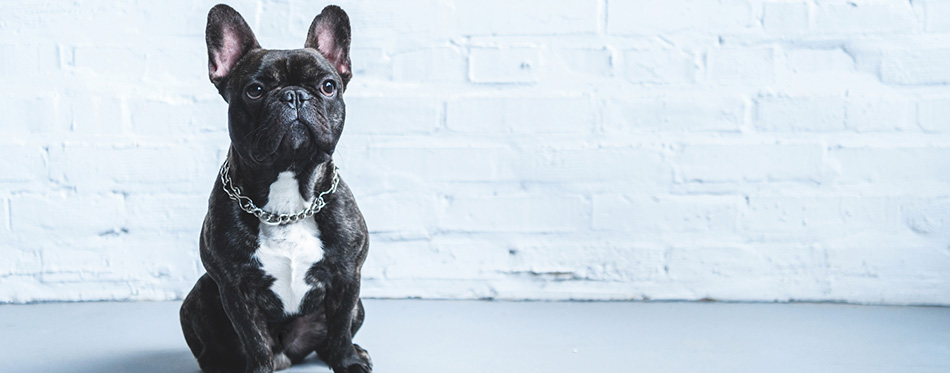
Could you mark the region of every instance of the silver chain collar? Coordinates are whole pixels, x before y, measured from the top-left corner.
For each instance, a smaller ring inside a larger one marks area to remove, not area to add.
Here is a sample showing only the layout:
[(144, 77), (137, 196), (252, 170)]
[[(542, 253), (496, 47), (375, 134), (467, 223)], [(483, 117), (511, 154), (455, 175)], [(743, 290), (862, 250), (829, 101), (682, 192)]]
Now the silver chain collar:
[(338, 168), (334, 167), (331, 187), (327, 190), (321, 193), (314, 199), (309, 207), (295, 214), (279, 214), (268, 212), (256, 206), (250, 198), (242, 195), (240, 189), (233, 185), (230, 175), (230, 164), (228, 159), (225, 159), (220, 171), (221, 180), (223, 184), (223, 188), (226, 193), (232, 200), (237, 201), (240, 208), (244, 211), (258, 218), (264, 223), (270, 225), (282, 225), (296, 222), (308, 218), (321, 211), (327, 205), (323, 198), (327, 194), (335, 192), (339, 183)]

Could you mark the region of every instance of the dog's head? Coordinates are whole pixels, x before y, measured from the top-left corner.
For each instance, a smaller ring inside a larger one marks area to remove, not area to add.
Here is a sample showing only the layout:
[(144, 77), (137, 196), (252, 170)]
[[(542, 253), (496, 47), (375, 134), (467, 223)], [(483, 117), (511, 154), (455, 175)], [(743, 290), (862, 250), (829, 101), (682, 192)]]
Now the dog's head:
[(210, 79), (229, 106), (229, 129), (232, 145), (243, 159), (260, 164), (280, 162), (315, 161), (322, 162), (330, 159), (344, 127), (345, 109), (342, 95), (351, 77), (351, 64), (349, 55), (350, 27), (347, 14), (337, 6), (327, 6), (312, 22), (303, 48), (290, 50), (269, 50), (261, 48), (252, 31), (241, 15), (229, 6), (221, 4), (213, 7), (209, 13), (206, 31)]

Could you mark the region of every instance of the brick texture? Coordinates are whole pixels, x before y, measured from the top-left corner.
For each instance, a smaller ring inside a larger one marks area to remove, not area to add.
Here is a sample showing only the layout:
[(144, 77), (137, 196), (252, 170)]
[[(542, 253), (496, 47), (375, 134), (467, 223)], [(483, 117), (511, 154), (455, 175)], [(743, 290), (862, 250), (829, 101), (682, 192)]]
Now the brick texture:
[[(941, 0), (735, 0), (605, 1), (342, 0), (353, 24), (353, 79), (345, 94), (349, 121), (335, 157), (367, 220), (373, 242), (364, 270), (363, 295), (373, 297), (548, 299), (798, 301), (950, 305), (950, 186), (950, 4)], [(173, 0), (162, 2), (6, 2), (0, 15), (0, 278), (0, 302), (181, 299), (201, 273), (196, 244), (207, 197), (228, 144), (226, 105), (208, 81), (204, 33), (206, 11), (217, 2)], [(310, 21), (326, 3), (297, 0), (242, 0), (230, 3), (247, 18), (265, 48), (300, 48)]]

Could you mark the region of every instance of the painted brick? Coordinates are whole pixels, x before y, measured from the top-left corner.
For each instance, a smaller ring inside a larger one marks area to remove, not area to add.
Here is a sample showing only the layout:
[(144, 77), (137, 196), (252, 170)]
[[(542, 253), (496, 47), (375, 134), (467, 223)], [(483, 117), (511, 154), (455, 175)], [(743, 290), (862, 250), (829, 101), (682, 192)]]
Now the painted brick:
[(11, 276), (24, 275), (30, 275), (41, 271), (42, 263), (38, 250), (22, 249), (6, 244), (4, 246), (0, 246), (0, 250), (3, 250), (6, 259), (0, 263), (0, 278)]
[[(410, 279), (465, 279), (492, 276), (493, 272), (498, 272), (507, 265), (508, 257), (507, 251), (503, 248), (477, 241), (466, 240), (459, 242), (449, 242), (437, 241), (433, 242), (419, 241), (411, 241), (399, 243), (385, 243), (379, 251), (385, 251), (379, 258), (385, 263), (389, 263), (383, 270), (385, 278), (393, 280)], [(411, 258), (425, 258), (421, 260), (412, 260)]]
[[(45, 36), (54, 35), (69, 29), (64, 26), (69, 23), (70, 17), (74, 17), (78, 14), (88, 15), (92, 7), (83, 11), (82, 7), (71, 4), (49, 7), (38, 7), (34, 4), (12, 2), (8, 2), (5, 7), (19, 16), (10, 20), (16, 20), (16, 22), (10, 22), (4, 29), (8, 28), (12, 31), (9, 35), (19, 37), (26, 34), (25, 31), (29, 30), (33, 30), (35, 34), (39, 34)], [(64, 33), (63, 37), (73, 37), (73, 34)], [(102, 28), (93, 28), (97, 31)]]
[(924, 0), (926, 29), (928, 32), (943, 33), (950, 32), (950, 20), (945, 16), (950, 13), (950, 3), (942, 0)]
[(17, 81), (22, 81), (29, 85), (31, 77), (35, 77), (41, 74), (61, 74), (59, 67), (59, 51), (53, 43), (21, 43), (12, 44), (0, 43), (0, 75), (6, 82)]
[(808, 31), (809, 25), (808, 5), (803, 1), (770, 1), (762, 4), (763, 10), (763, 16), (762, 21), (765, 31), (772, 33), (802, 33)]
[(815, 28), (819, 31), (825, 33), (907, 33), (915, 31), (921, 28), (916, 19), (910, 2), (903, 2), (872, 0), (863, 0), (859, 1), (829, 1), (818, 4), (815, 11)]
[(745, 99), (722, 97), (678, 96), (642, 99), (614, 98), (607, 102), (605, 112), (605, 127), (609, 132), (679, 132), (738, 131), (743, 125), (746, 107)]
[(671, 278), (678, 281), (693, 282), (707, 281), (712, 279), (741, 277), (741, 273), (760, 273), (765, 271), (764, 265), (765, 259), (752, 248), (740, 246), (722, 246), (714, 247), (676, 248), (671, 251), (668, 263)]
[(476, 48), (472, 50), (469, 62), (469, 76), (471, 81), (477, 83), (531, 83), (537, 81), (541, 65), (541, 56), (538, 49), (529, 47), (506, 47), (504, 48)]
[(17, 303), (27, 303), (42, 300), (60, 300), (69, 297), (75, 296), (68, 293), (64, 293), (59, 290), (40, 283), (39, 283), (34, 275), (19, 275), (15, 276), (0, 277), (0, 298), (6, 302)]
[(927, 99), (919, 101), (918, 106), (919, 124), (925, 131), (939, 133), (945, 133), (950, 132), (950, 99), (941, 98), (935, 99)]
[(761, 85), (773, 82), (775, 74), (773, 50), (764, 48), (724, 48), (711, 51), (708, 58), (709, 62), (709, 73), (710, 79), (720, 84), (727, 85), (748, 84)]
[[(414, 279), (414, 272), (422, 272), (422, 276), (430, 278), (438, 278), (446, 275), (438, 273), (439, 269), (446, 267), (446, 258), (439, 255), (429, 242), (415, 241), (407, 242), (385, 242), (374, 245), (371, 249), (376, 255), (368, 256), (363, 269), (363, 278), (398, 279)], [(406, 261), (407, 257), (421, 258), (423, 261)]]
[(14, 232), (35, 232), (39, 230), (58, 235), (92, 235), (107, 234), (123, 227), (126, 222), (123, 196), (118, 194), (94, 194), (73, 195), (64, 192), (45, 195), (37, 195), (29, 194), (13, 196), (11, 202), (12, 227)]
[(591, 75), (597, 77), (612, 77), (614, 74), (614, 60), (613, 53), (607, 48), (565, 48), (554, 51), (554, 55), (553, 60), (560, 64), (566, 74)]
[(695, 183), (777, 182), (784, 181), (813, 182), (820, 179), (820, 168), (822, 160), (821, 148), (816, 145), (686, 145), (676, 157), (679, 178), (686, 182)]
[(0, 144), (0, 167), (3, 171), (0, 175), (0, 182), (15, 182), (38, 181), (46, 178), (48, 172), (44, 158), (45, 150), (37, 146), (27, 146), (15, 144)]
[(85, 191), (92, 190), (137, 189), (165, 190), (170, 185), (188, 186), (197, 181), (205, 181), (215, 174), (218, 166), (211, 160), (211, 150), (197, 151), (189, 151), (174, 147), (150, 148), (134, 146), (114, 147), (66, 146), (50, 149), (50, 165), (52, 178)]
[(827, 72), (832, 72), (853, 71), (855, 67), (855, 61), (850, 55), (840, 48), (832, 49), (798, 49), (786, 51), (785, 62), (789, 70), (795, 73), (804, 74), (811, 74)]
[(945, 63), (950, 57), (950, 48), (914, 48), (910, 49), (893, 50), (885, 52), (881, 64), (881, 80), (886, 83), (898, 85), (933, 85), (950, 83), (950, 65)]
[(950, 164), (942, 161), (950, 158), (950, 148), (945, 147), (895, 148), (851, 147), (836, 147), (829, 150), (829, 156), (838, 173), (837, 182), (849, 184), (860, 183), (902, 183), (913, 182), (946, 183), (950, 182)]
[[(442, 0), (409, 0), (396, 2), (386, 1), (359, 1), (345, 0), (333, 3), (342, 7), (349, 14), (354, 40), (353, 46), (384, 45), (390, 47), (394, 44), (405, 46), (430, 45), (434, 42), (444, 42), (448, 35), (457, 35), (458, 14), (456, 3)], [(322, 3), (294, 0), (290, 2), (290, 28), (292, 37), (288, 42), (300, 43), (313, 19), (327, 3)], [(297, 47), (293, 43), (285, 48)], [(261, 17), (268, 17), (267, 13), (263, 12)], [(280, 15), (274, 19), (281, 20)]]
[[(120, 21), (129, 33), (131, 38), (137, 37), (145, 31), (161, 28), (167, 30), (168, 34), (179, 39), (179, 43), (195, 42), (202, 37), (206, 24), (207, 4), (193, 3), (146, 3), (140, 5)], [(256, 17), (255, 8), (252, 0), (237, 0), (227, 2), (246, 18), (253, 21)], [(78, 8), (88, 8), (89, 4), (83, 4)], [(104, 10), (107, 12), (115, 10)]]
[(666, 185), (672, 180), (673, 174), (672, 168), (664, 159), (661, 153), (650, 149), (605, 147), (589, 149), (566, 149), (539, 151), (526, 156), (517, 166), (513, 180), (549, 183), (605, 183), (614, 182), (626, 185)]
[[(156, 284), (168, 283), (170, 290), (184, 295), (194, 284), (194, 280), (204, 272), (198, 264), (198, 234), (200, 223), (193, 227), (193, 232), (173, 232), (157, 230), (152, 232), (146, 232), (140, 229), (131, 228), (129, 233), (104, 237), (99, 241), (90, 241), (84, 246), (96, 250), (106, 248), (109, 261), (110, 273), (98, 276), (99, 279), (116, 279), (120, 280), (131, 279)], [(139, 255), (132, 256), (118, 254), (129, 247), (135, 247), (140, 251)]]
[[(393, 77), (392, 59), (387, 55), (386, 50), (379, 48), (363, 48), (352, 45), (350, 53), (353, 71), (353, 76), (361, 80), (368, 79), (374, 79), (391, 80)], [(348, 103), (351, 98), (347, 98)]]
[[(261, 16), (257, 18), (254, 31), (269, 38), (280, 37), (285, 40), (287, 36), (293, 35), (290, 29), (291, 5), (291, 1), (262, 1), (256, 4), (260, 9)], [(306, 28), (301, 28), (295, 31), (301, 35), (306, 35)], [(266, 47), (270, 47), (268, 43), (261, 44)], [(291, 46), (282, 46), (279, 48), (291, 48)]]
[[(752, 6), (747, 1), (737, 0), (729, 0), (718, 2), (711, 2), (699, 0), (674, 0), (661, 3), (634, 1), (611, 1), (607, 3), (607, 30), (609, 34), (630, 35), (647, 35), (669, 33), (726, 33), (737, 32), (751, 27), (757, 22)], [(715, 17), (708, 16), (715, 13)]]
[(0, 197), (0, 232), (6, 232), (10, 230), (10, 210), (8, 197)]
[(3, 113), (3, 125), (0, 129), (0, 133), (11, 134), (19, 134), (62, 133), (70, 128), (69, 119), (60, 112), (60, 103), (53, 97), (43, 96), (45, 97), (11, 97), (3, 98), (6, 107)]
[[(811, 269), (824, 267), (823, 252), (808, 246), (794, 244), (784, 245), (767, 245), (757, 244), (753, 246), (731, 245), (676, 246), (669, 251), (668, 270), (670, 279), (684, 288), (689, 297), (702, 297), (714, 299), (740, 299), (747, 293), (760, 294), (779, 301), (791, 301), (805, 299), (813, 299), (826, 291), (827, 285), (813, 279), (814, 273)], [(744, 273), (755, 273), (756, 281), (747, 281)]]
[(554, 34), (591, 34), (597, 31), (599, 14), (597, 1), (549, 2), (543, 6), (530, 2), (513, 2), (501, 0), (488, 0), (486, 1), (461, 1), (456, 6), (459, 24), (459, 32), (463, 35), (493, 35)]
[(576, 231), (587, 225), (589, 220), (586, 203), (581, 198), (558, 196), (497, 196), (493, 197), (466, 197), (450, 198), (445, 209), (441, 214), (438, 225), (441, 229), (454, 232), (534, 232), (539, 233)]
[(900, 99), (870, 98), (850, 98), (846, 105), (846, 125), (849, 129), (860, 132), (903, 131), (912, 129), (917, 124), (917, 108), (913, 101)]
[(433, 218), (440, 205), (438, 200), (433, 196), (403, 193), (386, 193), (363, 197), (358, 200), (360, 207), (371, 233), (394, 233), (412, 236), (427, 236), (435, 223)]
[(207, 193), (190, 195), (174, 194), (162, 194), (144, 193), (128, 194), (125, 204), (128, 218), (125, 226), (130, 230), (141, 231), (139, 230), (165, 232), (186, 232), (197, 236), (206, 214), (209, 189)]
[(656, 197), (613, 195), (596, 195), (593, 199), (593, 228), (597, 230), (607, 230), (642, 234), (685, 233), (703, 232), (715, 234), (722, 233), (730, 233), (735, 230), (737, 214), (737, 199), (733, 197), (670, 197), (666, 196)]
[(449, 47), (437, 47), (425, 49), (409, 51), (397, 54), (392, 57), (393, 73), (393, 79), (399, 81), (444, 82), (457, 82), (465, 79), (465, 58), (457, 49)]
[[(73, 64), (76, 68), (91, 71), (103, 75), (118, 76), (126, 79), (133, 78), (139, 78), (144, 75), (146, 64), (146, 53), (143, 49), (130, 46), (82, 46), (76, 47), (73, 53)], [(121, 66), (121, 69), (115, 69), (114, 66)]]
[(587, 240), (579, 242), (571, 241), (548, 242), (541, 239), (528, 242), (518, 242), (510, 245), (508, 251), (509, 272), (545, 282), (556, 281), (586, 280), (601, 281), (655, 281), (664, 279), (665, 249), (661, 247), (642, 244), (591, 241)]
[(628, 81), (635, 83), (675, 84), (694, 83), (698, 68), (694, 55), (680, 51), (669, 50), (659, 51), (648, 51), (632, 50), (624, 52), (624, 73)]
[[(940, 279), (931, 279), (923, 281), (919, 279), (914, 280), (904, 279), (883, 279), (873, 276), (849, 276), (847, 277), (839, 277), (828, 286), (824, 292), (826, 300), (839, 302), (843, 299), (852, 299), (856, 302), (868, 304), (877, 304), (885, 302), (896, 304), (915, 304), (914, 299), (931, 298), (938, 298), (942, 296), (940, 292), (947, 287), (947, 282)], [(909, 286), (910, 284), (922, 282), (925, 286)], [(908, 290), (899, 290), (904, 287), (908, 287)]]
[(73, 119), (72, 126), (73, 131), (79, 133), (97, 135), (113, 135), (123, 133), (123, 104), (120, 98), (113, 97), (87, 96), (89, 97), (78, 97), (71, 102)]
[(846, 105), (844, 99), (833, 97), (796, 97), (792, 98), (784, 97), (758, 99), (756, 103), (755, 118), (755, 127), (760, 130), (774, 132), (832, 132), (845, 130)]
[(198, 101), (190, 100), (157, 100), (147, 99), (131, 101), (128, 104), (131, 115), (131, 129), (137, 134), (152, 136), (167, 136), (179, 139), (183, 134), (191, 132), (227, 132), (227, 105), (222, 99), (210, 99)]
[(497, 180), (503, 177), (510, 178), (510, 166), (504, 161), (514, 156), (510, 150), (497, 147), (441, 147), (395, 146), (374, 146), (356, 155), (352, 155), (348, 168), (386, 175), (417, 179), (427, 182), (465, 182)]
[(506, 97), (470, 97), (462, 98), (449, 102), (447, 110), (447, 125), (450, 130), (472, 133), (494, 134), (513, 133), (589, 133), (594, 129), (595, 113), (590, 97), (536, 97), (532, 98)]
[[(942, 274), (950, 269), (950, 258), (946, 254), (946, 248), (937, 248), (914, 241), (895, 242), (895, 240), (885, 240), (880, 242), (869, 242), (859, 241), (855, 242), (843, 241), (830, 244), (827, 249), (829, 269), (835, 272), (840, 277), (848, 277), (869, 278), (878, 280), (878, 285), (887, 288), (886, 283), (893, 281), (905, 283), (913, 277), (910, 273), (915, 273), (919, 276), (928, 279), (927, 283), (933, 283), (943, 278)], [(886, 293), (870, 291), (868, 295), (876, 295), (879, 299), (871, 299), (867, 301), (880, 301), (880, 297)]]
[(441, 125), (442, 103), (437, 99), (425, 97), (346, 97), (347, 112), (345, 134), (393, 134), (430, 133), (436, 131)]
[(917, 234), (941, 239), (950, 235), (950, 198), (944, 197), (938, 198), (922, 198), (906, 204), (901, 207), (901, 215), (904, 225)]
[(111, 255), (117, 253), (113, 248), (115, 244), (108, 241), (119, 242), (114, 238), (101, 238), (98, 243), (102, 246), (92, 247), (81, 245), (67, 249), (59, 247), (50, 247), (42, 249), (43, 271), (40, 275), (40, 282), (50, 284), (71, 283), (80, 283), (86, 281), (92, 281), (97, 278), (111, 277), (116, 269), (109, 259)]
[(199, 86), (210, 82), (202, 78), (207, 77), (207, 70), (203, 70), (199, 67), (207, 65), (207, 56), (192, 52), (205, 46), (194, 38), (178, 38), (171, 44), (154, 46), (147, 53), (146, 69), (144, 78), (148, 81), (153, 81), (158, 85), (175, 85), (186, 84), (190, 86)]
[(896, 232), (899, 208), (896, 201), (888, 198), (852, 197), (788, 197), (750, 196), (740, 214), (739, 222), (741, 230), (755, 239), (761, 234), (778, 239), (814, 240), (831, 237), (845, 237), (852, 234), (878, 232)]

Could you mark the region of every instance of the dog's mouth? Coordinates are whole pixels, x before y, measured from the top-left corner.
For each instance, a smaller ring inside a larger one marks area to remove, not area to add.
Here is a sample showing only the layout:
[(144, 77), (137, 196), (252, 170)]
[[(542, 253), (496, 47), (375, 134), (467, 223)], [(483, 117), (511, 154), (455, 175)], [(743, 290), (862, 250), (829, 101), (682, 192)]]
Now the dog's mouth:
[(316, 137), (311, 125), (304, 124), (298, 119), (289, 124), (287, 129), (284, 133), (281, 143), (280, 148), (291, 149), (295, 151), (307, 147), (313, 143)]
[(258, 119), (259, 124), (239, 141), (244, 144), (252, 160), (259, 163), (271, 163), (287, 161), (297, 162), (318, 159), (328, 159), (336, 145), (335, 135), (339, 135), (332, 126), (325, 110), (321, 105), (320, 101), (312, 99), (290, 102), (276, 98), (268, 101), (262, 111), (263, 116)]
[(328, 159), (332, 152), (332, 145), (326, 139), (327, 135), (321, 136), (319, 132), (318, 126), (329, 132), (328, 126), (324, 124), (312, 124), (298, 117), (285, 124), (273, 124), (269, 126), (271, 130), (251, 141), (256, 142), (252, 148), (254, 153), (251, 158), (258, 163), (272, 163), (282, 159), (294, 161), (302, 160), (307, 161), (317, 159)]

